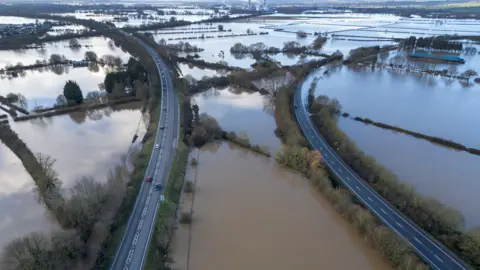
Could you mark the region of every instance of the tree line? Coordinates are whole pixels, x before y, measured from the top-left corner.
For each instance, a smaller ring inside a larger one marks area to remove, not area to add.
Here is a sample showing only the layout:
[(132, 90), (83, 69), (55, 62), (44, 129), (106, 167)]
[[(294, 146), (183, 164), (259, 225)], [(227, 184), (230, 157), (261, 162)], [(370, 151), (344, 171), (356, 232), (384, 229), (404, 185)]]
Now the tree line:
[(403, 43), (404, 46), (407, 47), (415, 48), (415, 47), (428, 49), (432, 49), (448, 51), (462, 51), (464, 45), (460, 42), (450, 41), (449, 37), (445, 36), (425, 37), (427, 38), (421, 37), (411, 36), (405, 39)]

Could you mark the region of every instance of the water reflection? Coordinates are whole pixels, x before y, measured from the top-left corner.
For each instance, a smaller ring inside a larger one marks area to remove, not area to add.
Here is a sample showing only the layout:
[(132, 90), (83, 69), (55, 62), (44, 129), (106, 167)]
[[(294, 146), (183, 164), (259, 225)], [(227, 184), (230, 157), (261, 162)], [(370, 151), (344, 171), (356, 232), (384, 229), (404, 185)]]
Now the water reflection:
[[(480, 104), (480, 85), (471, 85), (467, 88), (463, 88), (456, 79), (454, 82), (445, 84), (446, 79), (427, 75), (427, 76), (410, 73), (406, 74), (390, 70), (379, 70), (372, 71), (368, 68), (352, 71), (343, 66), (339, 71), (324, 79), (316, 91), (317, 95), (323, 94), (339, 100), (344, 110), (354, 116), (366, 117), (376, 121), (398, 126), (407, 129), (433, 136), (441, 137), (462, 143), (470, 147), (480, 148), (480, 141), (476, 138), (480, 137), (480, 129), (471, 129), (471, 123), (476, 122), (476, 111)], [(318, 76), (322, 76), (321, 72), (317, 72)], [(362, 87), (358, 87), (360, 81)]]
[[(464, 88), (456, 81), (446, 85), (443, 78), (401, 73), (394, 71), (373, 71), (368, 68), (353, 70), (342, 66), (338, 71), (323, 77), (316, 90), (317, 95), (321, 94), (338, 99), (343, 106), (343, 110), (353, 116), (365, 117), (377, 121), (433, 136), (448, 138), (474, 148), (480, 147), (478, 139), (480, 130), (471, 128), (472, 123), (476, 122), (476, 112), (480, 102), (479, 86)], [(476, 208), (480, 202), (475, 192), (476, 181), (471, 181), (480, 175), (477, 156), (464, 152), (459, 152), (402, 134), (385, 130), (372, 126), (368, 126), (349, 119), (340, 119), (339, 127), (368, 155), (372, 156), (379, 162), (396, 174), (401, 182), (407, 183), (415, 188), (421, 194), (433, 197), (445, 204), (459, 210), (465, 217), (467, 228), (480, 225), (480, 216)], [(305, 93), (310, 86), (311, 77), (302, 87)], [(316, 72), (312, 76), (322, 76), (324, 69)]]
[(99, 72), (92, 72), (92, 67), (86, 67), (72, 68), (68, 66), (57, 65), (52, 68), (34, 70), (30, 70), (28, 75), (22, 78), (4, 80), (0, 80), (0, 95), (5, 96), (12, 91), (23, 94), (28, 99), (28, 108), (32, 109), (37, 106), (41, 106), (48, 107), (53, 105), (57, 96), (63, 93), (63, 88), (66, 81), (71, 80), (76, 81), (79, 85), (85, 97), (88, 92), (99, 90), (99, 84), (103, 83), (105, 76), (109, 69), (107, 68), (97, 67)]
[(47, 60), (50, 55), (55, 54), (64, 55), (67, 59), (74, 60), (80, 60), (84, 59), (85, 52), (90, 51), (94, 51), (98, 56), (107, 55), (112, 55), (120, 57), (123, 62), (127, 62), (130, 57), (130, 55), (124, 51), (115, 49), (114, 44), (110, 39), (103, 37), (90, 37), (88, 38), (84, 38), (78, 39), (80, 44), (82, 46), (75, 50), (71, 50), (68, 40), (64, 41), (52, 42), (43, 44), (41, 47), (34, 49), (7, 51), (0, 51), (0, 68), (9, 65), (14, 65), (19, 62), (23, 63), (25, 65), (29, 65), (39, 61)]
[(272, 116), (274, 103), (273, 95), (262, 95), (257, 92), (249, 93), (229, 86), (228, 88), (221, 90), (215, 88), (195, 96), (194, 99), (200, 109), (200, 113), (206, 112), (217, 119), (222, 128), (228, 131), (245, 132), (249, 135), (251, 142), (255, 144), (265, 145), (269, 147), (272, 152), (281, 149), (281, 141), (275, 136), (273, 131), (276, 129), (276, 123)]
[[(40, 118), (23, 122), (11, 122), (12, 127), (26, 143), (33, 152), (40, 152), (51, 156), (56, 159), (54, 167), (63, 183), (63, 188), (69, 188), (80, 176), (91, 176), (97, 181), (103, 182), (109, 170), (116, 164), (120, 163), (123, 156), (131, 146), (131, 141), (134, 134), (141, 136), (145, 133), (139, 102), (121, 105), (109, 108), (87, 112), (78, 112), (50, 118)], [(35, 186), (30, 176), (25, 170), (20, 160), (6, 147), (0, 143), (0, 212), (2, 216), (0, 223), (0, 248), (11, 240), (35, 231), (47, 231), (57, 228), (55, 222), (49, 219), (48, 213), (44, 211), (44, 207), (37, 202), (33, 190)]]
[(30, 176), (25, 170), (20, 160), (2, 143), (0, 143), (0, 212), (2, 216), (0, 223), (0, 249), (7, 243), (15, 238), (26, 234), (33, 231), (48, 230), (55, 228), (56, 226), (48, 220), (44, 214), (44, 207), (37, 203), (33, 191), (34, 183)]
[(40, 152), (54, 157), (57, 161), (55, 167), (66, 188), (78, 177), (90, 175), (99, 181), (103, 181), (106, 174), (113, 164), (118, 163), (119, 159), (128, 149), (134, 134), (141, 136), (145, 131), (140, 110), (141, 103), (116, 106), (114, 109), (109, 108), (85, 112), (78, 112), (34, 121), (16, 122), (12, 123), (12, 127), (34, 152)]
[(480, 187), (479, 181), (475, 181), (480, 174), (479, 157), (465, 152), (461, 152), (436, 145), (426, 141), (413, 138), (407, 135), (385, 130), (347, 119), (341, 119), (339, 123), (340, 128), (368, 155), (372, 156), (380, 163), (397, 175), (400, 181), (414, 187), (418, 193), (435, 198), (444, 204), (460, 211), (465, 218), (465, 227), (470, 228), (480, 225), (480, 213), (477, 208), (480, 202), (477, 192)]

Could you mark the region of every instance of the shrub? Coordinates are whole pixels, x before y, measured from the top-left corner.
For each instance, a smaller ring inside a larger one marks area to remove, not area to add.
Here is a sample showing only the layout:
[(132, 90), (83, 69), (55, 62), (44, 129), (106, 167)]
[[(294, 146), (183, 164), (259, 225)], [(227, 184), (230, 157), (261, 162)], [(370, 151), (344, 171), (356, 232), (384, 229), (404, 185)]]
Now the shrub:
[(191, 161), (191, 166), (197, 166), (198, 164), (198, 162), (196, 158), (192, 158)]
[(189, 212), (182, 212), (180, 218), (180, 220), (179, 220), (181, 224), (191, 224), (192, 220), (192, 214)]
[(194, 183), (191, 181), (187, 181), (185, 182), (184, 191), (186, 193), (192, 193), (194, 190)]

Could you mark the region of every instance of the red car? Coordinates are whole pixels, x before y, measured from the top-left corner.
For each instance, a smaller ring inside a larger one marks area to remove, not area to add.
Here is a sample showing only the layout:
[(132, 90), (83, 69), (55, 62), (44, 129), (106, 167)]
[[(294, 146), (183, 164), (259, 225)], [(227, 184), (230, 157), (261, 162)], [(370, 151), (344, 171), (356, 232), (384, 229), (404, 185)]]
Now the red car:
[(153, 177), (149, 176), (146, 178), (146, 182), (152, 182), (152, 178)]

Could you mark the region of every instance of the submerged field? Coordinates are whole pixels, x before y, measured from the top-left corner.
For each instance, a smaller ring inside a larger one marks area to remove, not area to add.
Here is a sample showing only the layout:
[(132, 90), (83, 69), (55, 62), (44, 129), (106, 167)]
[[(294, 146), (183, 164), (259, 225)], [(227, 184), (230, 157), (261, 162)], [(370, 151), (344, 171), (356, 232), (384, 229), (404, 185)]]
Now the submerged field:
[[(225, 142), (210, 144), (199, 150), (198, 191), (194, 206), (195, 218), (191, 228), (181, 227), (175, 242), (174, 260), (182, 267), (188, 261), (194, 269), (242, 269), (251, 268), (280, 269), (311, 269), (325, 267), (333, 269), (388, 269), (386, 263), (358, 237), (356, 233), (308, 183), (306, 179), (276, 164), (274, 160), (258, 156)], [(358, 116), (459, 142), (480, 149), (475, 125), (480, 89), (478, 84), (464, 84), (435, 77), (417, 77), (392, 70), (368, 69), (353, 70), (343, 66), (325, 74), (325, 67), (315, 72), (302, 86), (304, 92), (308, 91), (313, 77), (321, 77), (314, 94), (337, 98), (350, 116)], [(250, 55), (241, 56), (230, 53), (230, 48), (237, 42), (248, 45), (261, 42), (268, 46), (282, 48), (285, 42), (294, 41), (306, 46), (314, 42), (313, 32), (327, 32), (329, 38), (320, 52), (330, 54), (338, 50), (346, 55), (353, 49), (361, 46), (392, 45), (394, 41), (381, 38), (404, 38), (411, 35), (426, 36), (454, 33), (475, 35), (479, 24), (464, 25), (454, 19), (438, 25), (430, 20), (408, 19), (387, 15), (344, 14), (328, 16), (284, 16), (278, 14), (274, 17), (262, 17), (240, 22), (217, 23), (196, 26), (217, 29), (221, 26), (230, 34), (243, 35), (249, 32), (269, 34), (232, 37), (215, 37), (224, 33), (210, 33), (216, 38), (206, 39), (197, 38), (203, 33), (173, 33), (175, 29), (149, 31), (157, 42), (163, 39), (168, 43), (188, 42), (204, 50), (196, 53), (201, 60), (249, 69), (256, 60)], [(130, 149), (138, 146), (138, 142), (132, 145), (133, 135), (143, 136), (147, 120), (140, 111), (141, 105), (136, 103), (117, 107), (20, 122), (9, 121), (12, 127), (33, 151), (49, 155), (56, 159), (55, 167), (66, 190), (81, 176), (91, 176), (98, 182), (104, 181), (108, 172)], [(475, 207), (479, 202), (475, 193), (475, 177), (480, 174), (476, 165), (478, 156), (456, 151), (400, 134), (341, 118), (338, 125), (363, 150), (395, 173), (401, 181), (414, 187), (419, 193), (433, 197), (463, 213), (468, 228), (480, 225), (480, 217)], [(272, 154), (281, 149), (283, 145), (275, 135), (275, 96), (230, 87), (212, 88), (192, 97), (193, 102), (203, 111), (216, 118), (223, 130), (248, 134), (252, 143), (267, 146)], [(59, 228), (35, 199), (34, 184), (18, 158), (4, 145), (0, 144), (0, 204), (7, 217), (0, 224), (0, 247), (17, 237), (36, 231), (48, 231)], [(67, 80), (77, 81), (84, 95), (99, 90), (110, 68), (71, 67), (28, 70), (15, 77), (0, 74), (0, 95), (19, 93), (26, 97), (27, 108), (53, 105)], [(80, 49), (68, 49), (68, 41), (45, 44), (43, 48), (18, 51), (0, 51), (0, 69), (17, 64), (29, 65), (48, 59), (53, 52), (72, 60), (82, 60), (87, 51), (94, 51), (98, 56), (107, 55), (118, 57), (125, 63), (130, 56), (102, 37), (79, 39)], [(182, 74), (198, 81), (205, 77), (222, 76), (227, 72), (179, 63)], [(279, 54), (270, 56), (282, 65), (289, 65), (321, 59), (317, 56)], [(172, 16), (151, 13), (152, 18), (143, 19), (132, 15), (128, 22), (116, 22), (117, 27), (165, 20)], [(469, 69), (480, 70), (477, 56), (460, 55), (468, 61), (457, 68), (459, 73)], [(75, 17), (109, 21), (113, 16), (78, 13)], [(193, 21), (208, 18), (209, 15), (182, 14), (177, 17)], [(368, 41), (355, 38), (335, 38), (331, 35), (360, 36)], [(305, 39), (296, 36), (298, 29), (309, 33)], [(17, 18), (16, 23), (30, 23), (29, 19)], [(0, 24), (13, 18), (0, 17)], [(180, 57), (196, 54), (179, 52)], [(393, 52), (385, 61), (395, 56)]]

